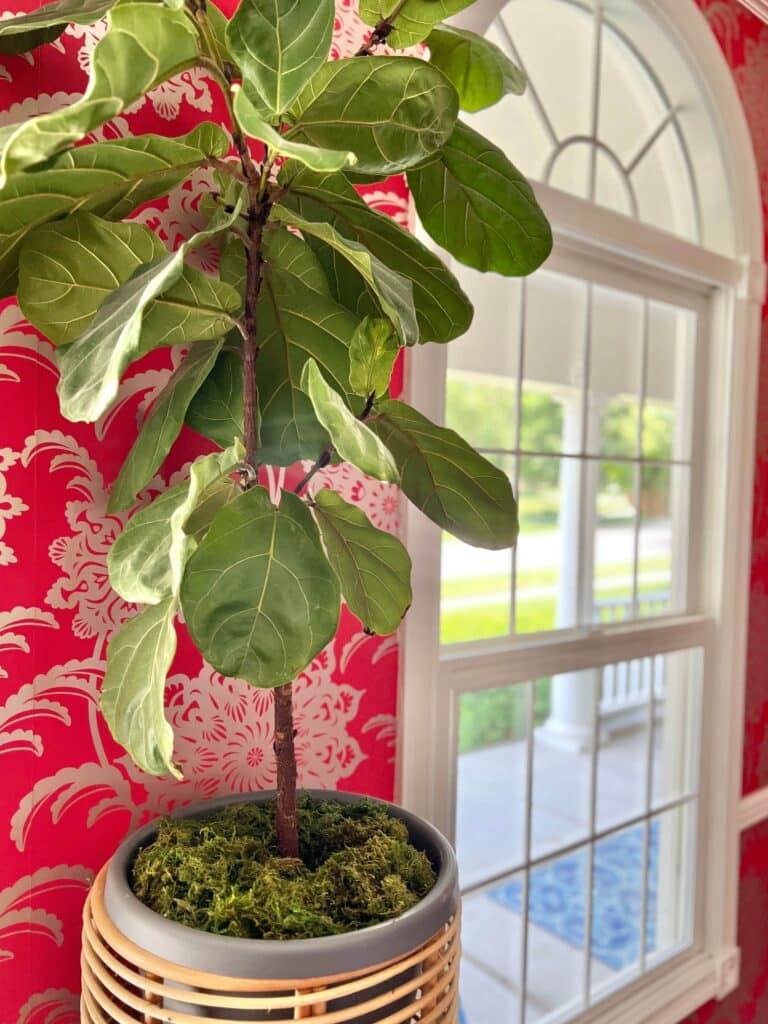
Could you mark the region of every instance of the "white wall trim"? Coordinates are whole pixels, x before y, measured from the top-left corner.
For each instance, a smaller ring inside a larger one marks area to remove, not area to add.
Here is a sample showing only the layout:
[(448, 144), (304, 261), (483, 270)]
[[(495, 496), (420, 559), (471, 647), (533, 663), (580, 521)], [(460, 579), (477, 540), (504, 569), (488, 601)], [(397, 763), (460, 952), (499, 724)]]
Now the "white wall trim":
[(744, 831), (768, 820), (768, 785), (751, 793), (741, 799), (739, 806), (738, 818), (740, 831)]
[(743, 6), (744, 6), (764, 22), (768, 23), (768, 0), (740, 0)]

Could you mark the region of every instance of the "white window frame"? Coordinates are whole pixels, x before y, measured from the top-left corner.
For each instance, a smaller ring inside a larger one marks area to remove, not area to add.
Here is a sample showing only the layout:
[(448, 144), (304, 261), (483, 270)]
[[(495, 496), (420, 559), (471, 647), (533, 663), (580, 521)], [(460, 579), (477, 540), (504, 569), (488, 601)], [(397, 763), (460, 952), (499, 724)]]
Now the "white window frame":
[[(617, 992), (578, 1018), (592, 1024), (675, 1024), (707, 1001), (723, 998), (739, 985), (737, 917), (746, 637), (749, 591), (755, 433), (761, 314), (766, 282), (762, 206), (750, 133), (732, 76), (712, 34), (693, 0), (636, 0), (675, 38), (695, 69), (727, 162), (737, 257), (724, 257), (545, 185), (535, 190), (553, 225), (556, 251), (580, 253), (627, 269), (644, 265), (652, 275), (710, 294), (710, 360), (706, 452), (701, 468), (709, 500), (702, 528), (707, 549), (699, 580), (697, 613), (664, 620), (663, 643), (669, 651), (705, 645), (708, 704), (702, 722), (703, 771), (700, 786), (701, 835), (708, 836), (698, 881), (699, 942), (690, 950)], [(398, 800), (427, 817), (452, 836), (456, 756), (447, 738), (455, 734), (456, 699), (449, 678), (468, 667), (460, 645), (441, 660), (439, 643), (440, 531), (410, 506), (405, 513), (405, 540), (414, 557), (414, 602), (402, 632), (399, 707)], [(601, 635), (600, 662), (621, 661), (647, 653), (647, 645), (662, 640), (658, 622), (576, 628), (567, 632), (555, 651), (526, 637), (472, 644), (471, 672), (483, 668), (483, 687), (508, 683), (595, 664), (594, 636)], [(405, 396), (433, 420), (442, 421), (447, 360), (445, 346), (429, 345), (408, 355)], [(502, 0), (479, 0), (463, 22), (483, 33), (504, 4)]]

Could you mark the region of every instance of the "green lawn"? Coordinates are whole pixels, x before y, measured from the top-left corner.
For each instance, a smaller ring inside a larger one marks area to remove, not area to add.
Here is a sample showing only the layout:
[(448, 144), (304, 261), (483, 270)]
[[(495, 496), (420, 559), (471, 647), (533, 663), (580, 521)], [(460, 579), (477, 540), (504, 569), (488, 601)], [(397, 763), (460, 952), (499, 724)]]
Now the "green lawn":
[[(444, 580), (441, 589), (441, 596), (443, 600), (490, 595), (506, 596), (509, 586), (509, 580), (503, 575), (495, 574), (478, 577), (460, 578)], [(519, 571), (517, 575), (518, 590), (550, 585), (556, 586), (559, 578), (559, 570), (555, 567), (547, 569)], [(604, 565), (595, 567), (597, 580), (614, 578), (618, 576), (632, 576), (632, 565)], [(669, 571), (669, 560), (664, 555), (643, 559), (639, 566), (640, 574)]]
[[(442, 598), (487, 597), (486, 602), (443, 609), (441, 616), (441, 642), (446, 644), (504, 636), (509, 632), (510, 605), (504, 577), (484, 577), (479, 580), (450, 580), (443, 585)], [(520, 574), (519, 581), (526, 580), (518, 589), (516, 613), (516, 632), (529, 633), (555, 628), (556, 623), (556, 596), (526, 597), (524, 589), (557, 584), (557, 570), (544, 570), (539, 573)], [(600, 599), (631, 597), (632, 586), (610, 586), (611, 579), (631, 577), (631, 567), (619, 564), (614, 566), (603, 566), (598, 569), (596, 595)], [(669, 566), (664, 558), (646, 559), (640, 566), (640, 574), (662, 571)], [(641, 577), (639, 595), (657, 592), (661, 588), (657, 582), (643, 582)]]

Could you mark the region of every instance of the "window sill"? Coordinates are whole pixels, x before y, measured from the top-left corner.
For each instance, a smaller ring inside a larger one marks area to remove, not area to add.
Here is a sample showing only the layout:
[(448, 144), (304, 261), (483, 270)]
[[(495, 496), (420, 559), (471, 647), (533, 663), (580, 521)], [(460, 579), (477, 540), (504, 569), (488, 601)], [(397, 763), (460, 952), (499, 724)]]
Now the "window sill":
[(651, 976), (639, 980), (636, 986), (622, 990), (578, 1018), (580, 1024), (677, 1024), (711, 1000), (722, 1000), (738, 987), (740, 972), (740, 952), (738, 948), (725, 948), (716, 954), (700, 953), (683, 958), (677, 958)]

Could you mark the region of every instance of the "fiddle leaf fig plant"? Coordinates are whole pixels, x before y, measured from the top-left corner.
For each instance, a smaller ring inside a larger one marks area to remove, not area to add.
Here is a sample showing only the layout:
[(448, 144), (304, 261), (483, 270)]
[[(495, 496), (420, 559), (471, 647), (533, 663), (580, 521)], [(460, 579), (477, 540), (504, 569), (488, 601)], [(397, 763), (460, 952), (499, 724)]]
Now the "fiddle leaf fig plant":
[[(478, 270), (506, 275), (529, 275), (547, 258), (552, 233), (528, 183), (500, 149), (457, 118), (525, 89), (523, 74), (487, 41), (442, 22), (472, 0), (360, 0), (360, 14), (372, 31), (355, 57), (330, 61), (334, 0), (242, 0), (230, 21), (207, 0), (55, 0), (34, 13), (0, 21), (0, 53), (19, 53), (59, 35), (69, 23), (86, 24), (106, 16), (107, 29), (93, 52), (88, 89), (72, 106), (0, 128), (0, 297), (15, 295), (24, 314), (56, 347), (61, 413), (72, 421), (95, 422), (114, 405), (122, 376), (149, 351), (185, 345), (185, 355), (153, 405), (111, 488), (109, 509), (116, 513), (140, 505), (109, 552), (109, 575), (117, 593), (143, 608), (119, 631), (109, 647), (102, 708), (113, 734), (146, 772), (175, 774), (172, 731), (164, 716), (164, 684), (174, 656), (179, 612), (202, 656), (218, 671), (274, 691), (278, 842), (284, 856), (297, 856), (296, 777), (291, 682), (335, 635), (342, 598), (370, 633), (393, 633), (411, 603), (410, 558), (398, 539), (376, 528), (362, 511), (314, 479), (326, 465), (345, 460), (378, 480), (394, 482), (428, 518), (467, 543), (498, 550), (517, 542), (517, 510), (509, 478), (457, 435), (389, 395), (389, 378), (402, 348), (454, 340), (469, 328), (474, 310), (453, 274), (432, 249), (364, 203), (354, 185), (405, 171), (423, 227), (454, 259)], [(220, 88), (228, 112), (226, 128), (207, 122), (178, 139), (151, 135), (88, 144), (86, 137), (167, 79), (191, 67), (201, 67)], [(212, 169), (217, 186), (203, 202), (210, 223), (173, 252), (132, 216), (144, 202), (161, 197), (200, 168)], [(216, 447), (193, 463), (187, 479), (146, 504), (144, 493), (186, 422)], [(276, 497), (259, 483), (261, 468), (301, 463), (299, 483)], [(203, 273), (188, 262), (193, 250), (213, 242), (221, 254), (217, 275)], [(427, 42), (417, 57), (381, 55), (385, 40), (397, 48)]]

